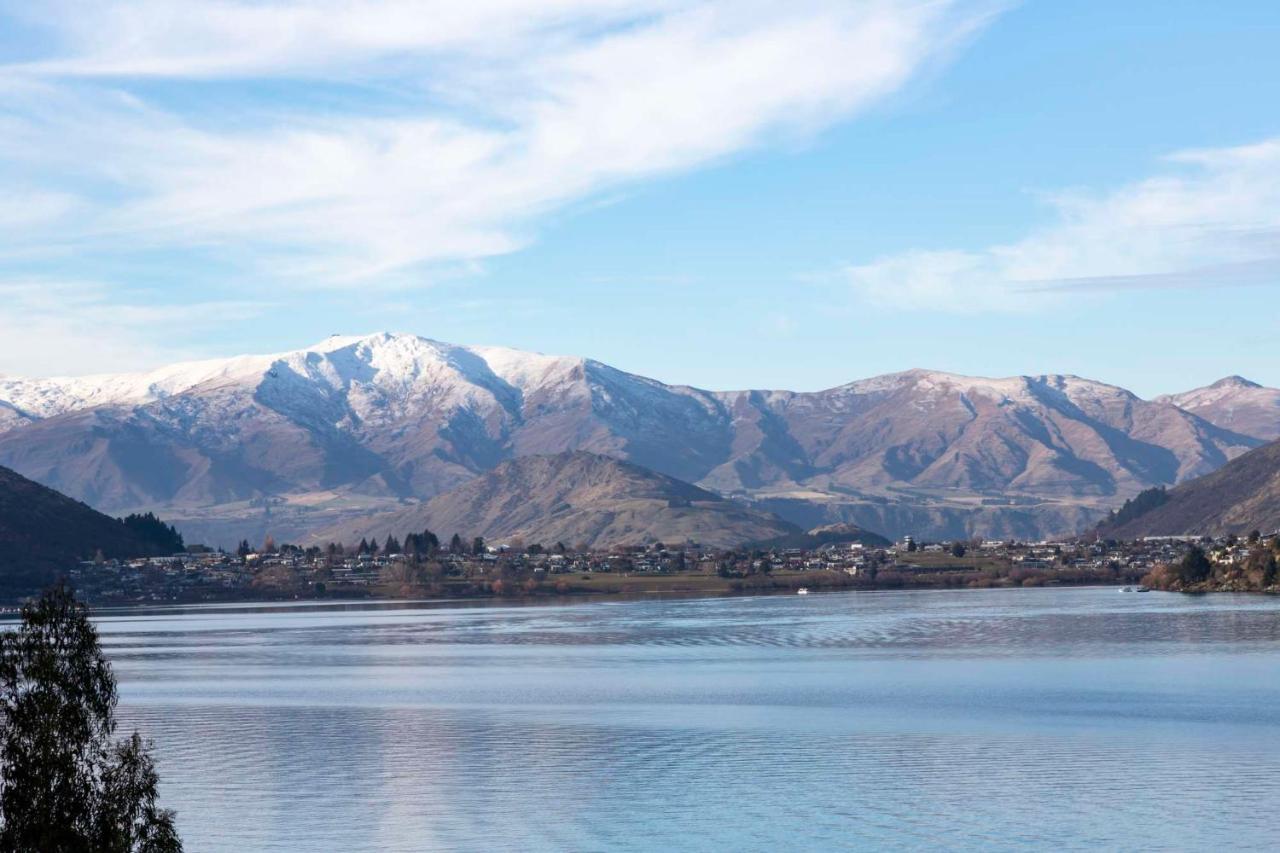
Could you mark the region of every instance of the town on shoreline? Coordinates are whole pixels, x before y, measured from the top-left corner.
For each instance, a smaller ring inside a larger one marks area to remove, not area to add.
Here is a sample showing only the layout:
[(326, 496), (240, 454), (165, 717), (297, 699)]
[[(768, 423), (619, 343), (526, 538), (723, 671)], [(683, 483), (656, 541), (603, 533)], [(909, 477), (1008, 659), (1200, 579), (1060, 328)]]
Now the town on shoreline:
[(749, 547), (726, 549), (657, 543), (598, 551), (534, 544), (453, 540), (443, 545), (428, 531), (398, 540), (305, 548), (268, 541), (256, 549), (244, 541), (235, 553), (196, 547), (171, 555), (128, 560), (90, 559), (69, 568), (65, 575), (81, 597), (98, 605), (293, 600), (431, 598), (462, 599), (621, 595), (722, 595), (830, 589), (982, 588), (1096, 584), (1136, 585), (1183, 591), (1267, 591), (1276, 585), (1275, 556), (1280, 549), (1280, 534), (1212, 538), (1184, 536), (1148, 537), (1137, 541), (1085, 540), (1031, 542), (976, 540), (917, 543), (910, 537), (883, 547), (862, 542), (832, 542), (813, 547)]

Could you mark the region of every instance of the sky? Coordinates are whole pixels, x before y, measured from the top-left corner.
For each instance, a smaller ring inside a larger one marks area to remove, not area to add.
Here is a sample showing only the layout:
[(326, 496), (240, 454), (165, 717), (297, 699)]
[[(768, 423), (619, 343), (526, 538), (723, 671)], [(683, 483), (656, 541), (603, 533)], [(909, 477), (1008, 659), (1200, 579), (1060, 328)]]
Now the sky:
[(295, 349), (336, 334), (402, 330), (445, 341), (589, 356), (632, 372), (697, 387), (818, 389), (913, 366), (987, 376), (1072, 372), (1151, 396), (1203, 385), (1232, 373), (1280, 387), (1280, 5), (1273, 2), (1081, 2), (576, 0), (433, 2), (406, 0), (97, 0), (0, 1), (0, 373), (39, 376), (144, 369), (176, 360)]

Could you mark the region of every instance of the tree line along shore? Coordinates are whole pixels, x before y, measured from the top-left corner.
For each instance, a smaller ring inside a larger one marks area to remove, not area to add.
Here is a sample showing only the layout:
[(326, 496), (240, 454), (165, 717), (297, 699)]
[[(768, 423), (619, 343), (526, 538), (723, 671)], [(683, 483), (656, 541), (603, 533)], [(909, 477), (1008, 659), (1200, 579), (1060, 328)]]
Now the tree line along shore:
[(658, 543), (593, 551), (511, 541), (496, 543), (455, 537), (446, 544), (426, 532), (388, 541), (306, 548), (268, 541), (256, 548), (243, 541), (235, 553), (196, 548), (169, 556), (130, 560), (83, 561), (70, 570), (69, 579), (94, 604), (262, 600), (395, 598), (504, 599), (565, 596), (677, 594), (705, 595), (794, 591), (799, 588), (844, 589), (978, 588), (1137, 583), (1159, 566), (1180, 561), (1192, 544), (1183, 541), (1022, 543), (976, 540), (918, 544), (908, 537), (898, 543), (829, 542), (816, 547), (745, 547), (727, 550)]

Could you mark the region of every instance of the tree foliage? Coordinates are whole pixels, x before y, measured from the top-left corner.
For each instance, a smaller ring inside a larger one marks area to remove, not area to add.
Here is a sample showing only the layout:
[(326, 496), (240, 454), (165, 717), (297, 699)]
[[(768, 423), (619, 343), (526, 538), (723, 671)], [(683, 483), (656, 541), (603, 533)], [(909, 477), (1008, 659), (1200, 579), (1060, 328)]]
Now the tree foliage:
[(426, 556), (433, 555), (439, 548), (440, 543), (437, 535), (427, 528), (421, 533), (410, 533), (405, 535), (404, 548), (406, 552)]
[(130, 514), (122, 519), (124, 525), (134, 532), (141, 540), (165, 553), (179, 553), (186, 549), (183, 538), (174, 526), (166, 524), (151, 512), (143, 514)]
[(1121, 526), (1167, 503), (1169, 498), (1165, 487), (1160, 486), (1144, 490), (1134, 497), (1127, 500), (1118, 511), (1112, 511), (1104, 521), (1099, 523), (1098, 527), (1107, 526)]
[(0, 634), (0, 824), (0, 851), (85, 851), (166, 853), (183, 849), (173, 824), (173, 813), (157, 807), (158, 778), (147, 745), (136, 733), (123, 741), (114, 742), (117, 695), (114, 675), (100, 648), (96, 631), (66, 585), (61, 583), (22, 611), (23, 622), (18, 631)]
[(1202, 548), (1198, 546), (1192, 546), (1183, 557), (1176, 567), (1176, 575), (1185, 583), (1197, 583), (1206, 579), (1210, 576), (1213, 567)]
[(1275, 553), (1269, 549), (1260, 546), (1256, 545), (1246, 559), (1245, 567), (1250, 578), (1256, 581), (1256, 586), (1260, 588), (1270, 587), (1276, 582), (1277, 574), (1277, 561)]

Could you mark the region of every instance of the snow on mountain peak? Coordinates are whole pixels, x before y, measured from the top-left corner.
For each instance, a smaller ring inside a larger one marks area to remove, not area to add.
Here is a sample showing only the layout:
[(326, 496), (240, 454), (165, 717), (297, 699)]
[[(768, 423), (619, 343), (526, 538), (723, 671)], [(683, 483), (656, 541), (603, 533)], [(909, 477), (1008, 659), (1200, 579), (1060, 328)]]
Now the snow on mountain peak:
[(66, 412), (103, 405), (142, 404), (184, 392), (199, 386), (217, 382), (229, 383), (266, 373), (273, 356), (241, 356), (233, 358), (178, 363), (147, 372), (33, 379), (11, 377), (0, 379), (0, 399), (32, 417), (45, 418)]
[(916, 368), (904, 371), (857, 381), (841, 387), (860, 394), (896, 391), (907, 387), (923, 392), (979, 394), (999, 399), (1026, 396), (1028, 381), (1026, 377), (989, 378), (968, 376), (940, 371)]
[(550, 385), (562, 385), (581, 377), (587, 360), (580, 357), (558, 356), (494, 346), (475, 346), (467, 349), (487, 364), (490, 370), (502, 380), (524, 392)]
[(1209, 388), (1219, 388), (1254, 389), (1261, 388), (1261, 385), (1238, 375), (1232, 375), (1218, 380), (1210, 385)]
[[(333, 335), (305, 348), (282, 353), (179, 363), (147, 372), (52, 379), (0, 378), (0, 406), (5, 406), (4, 425), (102, 405), (142, 405), (196, 390), (232, 391), (269, 398), (272, 405), (292, 406), (318, 389), (326, 400), (343, 401), (357, 417), (381, 419), (457, 407), (484, 410), (496, 404), (515, 413), (531, 395), (550, 394), (562, 399), (611, 398), (619, 381), (634, 393), (693, 396), (706, 408), (717, 399), (733, 401), (733, 393), (707, 395), (694, 389), (670, 387), (579, 357), (549, 355), (496, 346), (459, 346), (408, 333), (382, 332), (360, 335)], [(839, 408), (838, 398), (910, 392), (928, 398), (954, 393), (1030, 405), (1043, 405), (1046, 391), (1059, 394), (1086, 409), (1136, 397), (1117, 387), (1069, 375), (1018, 376), (1001, 378), (973, 377), (923, 368), (860, 380), (803, 398), (824, 397)], [(1188, 397), (1209, 398), (1258, 389), (1255, 384), (1234, 376), (1168, 401), (1186, 406)]]
[(1270, 389), (1237, 375), (1232, 375), (1216, 381), (1209, 385), (1179, 393), (1162, 396), (1156, 399), (1173, 403), (1182, 407), (1201, 407), (1221, 402), (1226, 402), (1235, 399), (1244, 399), (1268, 397), (1277, 394), (1276, 389)]
[(287, 352), (178, 363), (147, 372), (38, 379), (0, 377), (0, 401), (30, 419), (41, 419), (72, 411), (104, 405), (142, 405), (213, 384), (251, 391), (264, 381), (277, 381), (286, 373), (333, 390), (356, 391), (358, 398), (383, 406), (394, 398), (430, 396), (435, 405), (469, 405), (481, 397), (500, 397), (549, 385), (561, 386), (581, 377), (585, 359), (526, 352), (499, 347), (462, 347), (407, 333), (382, 332), (365, 335), (334, 335), (305, 348)]

